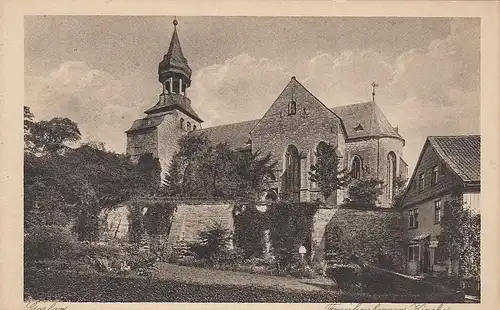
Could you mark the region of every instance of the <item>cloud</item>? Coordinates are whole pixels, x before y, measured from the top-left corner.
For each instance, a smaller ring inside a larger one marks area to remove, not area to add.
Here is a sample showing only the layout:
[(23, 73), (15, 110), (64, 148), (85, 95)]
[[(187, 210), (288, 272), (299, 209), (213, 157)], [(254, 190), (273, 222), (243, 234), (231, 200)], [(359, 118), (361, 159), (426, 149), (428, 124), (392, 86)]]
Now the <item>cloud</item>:
[(361, 50), (357, 49), (343, 51), (339, 56), (335, 57), (329, 54), (322, 54), (312, 58), (309, 62), (307, 67), (306, 78), (303, 83), (324, 102), (328, 106), (335, 106), (371, 100), (371, 82), (376, 81), (381, 88), (392, 80), (394, 69), (392, 65), (384, 60), (380, 54), (372, 50)]
[(77, 123), (85, 140), (103, 141), (108, 149), (120, 152), (124, 152), (126, 139), (124, 132), (130, 127), (134, 119), (140, 117), (142, 112), (148, 107), (154, 104), (148, 97), (142, 99), (138, 92), (137, 86), (142, 76), (134, 72), (129, 72), (125, 78), (117, 78), (107, 72), (90, 68), (86, 63), (70, 61), (61, 64), (57, 69), (44, 76), (27, 77), (25, 89), (26, 97), (26, 103), (31, 109), (37, 120), (48, 119), (56, 116), (69, 118)]
[[(371, 100), (371, 82), (376, 81), (379, 85), (376, 91), (376, 101), (393, 125), (398, 125), (400, 132), (406, 140), (405, 159), (412, 169), (417, 159), (426, 136), (479, 133), (480, 94), (479, 89), (479, 24), (473, 25), (464, 19), (450, 19), (450, 32), (448, 36), (431, 42), (427, 47), (408, 50), (395, 59), (388, 59), (375, 49), (351, 49), (335, 54), (323, 53), (312, 57), (300, 71), (293, 71), (281, 65), (280, 59), (258, 58), (245, 53), (195, 71), (191, 88), (186, 92), (192, 101), (193, 107), (205, 121), (204, 127), (260, 118), (274, 101), (293, 75), (329, 107)], [(160, 89), (156, 81), (147, 82), (154, 76), (137, 71), (125, 72), (117, 77), (105, 71), (93, 68), (82, 62), (67, 62), (43, 77), (27, 77), (26, 99), (38, 119), (56, 116), (67, 116), (76, 121), (87, 136), (106, 143), (109, 148), (120, 151), (125, 149), (125, 131), (142, 112), (156, 103)]]
[(205, 127), (215, 125), (260, 118), (277, 97), (292, 75), (271, 60), (266, 58), (257, 59), (246, 54), (242, 54), (225, 61), (223, 64), (217, 64), (203, 68), (197, 72), (193, 79), (192, 88), (188, 94), (192, 100), (194, 108), (205, 122)]

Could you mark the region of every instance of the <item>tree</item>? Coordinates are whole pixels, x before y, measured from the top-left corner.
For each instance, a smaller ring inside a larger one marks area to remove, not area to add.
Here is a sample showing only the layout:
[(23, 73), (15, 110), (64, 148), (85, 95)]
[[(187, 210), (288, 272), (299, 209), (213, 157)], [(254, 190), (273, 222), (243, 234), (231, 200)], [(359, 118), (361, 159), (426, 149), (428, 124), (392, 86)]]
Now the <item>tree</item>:
[(367, 179), (365, 180), (356, 180), (351, 183), (348, 188), (348, 196), (345, 202), (346, 204), (362, 208), (377, 208), (379, 201), (379, 197), (383, 192), (382, 186), (384, 181), (376, 179)]
[(440, 260), (449, 259), (450, 268), (454, 261), (458, 261), (460, 275), (464, 277), (479, 277), (480, 273), (480, 215), (472, 212), (463, 202), (461, 190), (456, 190), (453, 194), (450, 202), (444, 205), (443, 214), (441, 221), (441, 232), (438, 238), (438, 246), (436, 254)]
[(255, 199), (263, 189), (268, 177), (274, 169), (276, 163), (272, 161), (271, 155), (262, 156), (259, 152), (252, 153), (248, 152), (241, 152), (230, 149), (226, 143), (220, 143), (214, 146), (210, 142), (202, 133), (201, 135), (186, 135), (179, 141), (179, 151), (175, 153), (165, 178), (165, 191), (167, 195), (187, 197), (209, 197), (232, 198)]
[(325, 199), (328, 199), (337, 189), (341, 189), (347, 184), (348, 176), (345, 172), (345, 170), (339, 170), (339, 160), (334, 146), (326, 143), (320, 143), (315, 153), (317, 159), (315, 164), (311, 165), (311, 170), (309, 173), (309, 179), (313, 182), (317, 183), (323, 194)]
[(64, 149), (67, 143), (77, 142), (81, 139), (81, 134), (76, 123), (67, 118), (61, 118), (57, 117), (47, 121), (43, 120), (39, 122), (33, 122), (34, 116), (30, 111), (28, 106), (24, 108), (24, 128), (25, 150), (38, 156), (49, 153), (55, 153)]
[(391, 207), (393, 208), (397, 208), (401, 207), (401, 204), (404, 197), (404, 195), (407, 189), (407, 179), (404, 178), (400, 176), (398, 176), (394, 181), (395, 191), (395, 195), (394, 195), (391, 203)]
[(141, 181), (145, 173), (141, 166), (134, 165), (126, 155), (106, 151), (101, 143), (87, 143), (73, 149), (67, 148), (65, 152), (60, 152), (64, 147), (64, 142), (75, 141), (79, 138), (79, 131), (77, 125), (69, 119), (54, 118), (50, 121), (32, 122), (33, 116), (27, 108), (25, 112), (25, 121), (28, 137), (27, 141), (34, 141), (34, 149), (26, 149), (24, 159), (24, 200), (25, 222), (26, 228), (38, 224), (69, 226), (74, 226), (80, 240), (95, 240), (99, 232), (99, 215), (103, 208), (110, 208), (130, 199), (134, 195), (144, 191), (145, 181)]

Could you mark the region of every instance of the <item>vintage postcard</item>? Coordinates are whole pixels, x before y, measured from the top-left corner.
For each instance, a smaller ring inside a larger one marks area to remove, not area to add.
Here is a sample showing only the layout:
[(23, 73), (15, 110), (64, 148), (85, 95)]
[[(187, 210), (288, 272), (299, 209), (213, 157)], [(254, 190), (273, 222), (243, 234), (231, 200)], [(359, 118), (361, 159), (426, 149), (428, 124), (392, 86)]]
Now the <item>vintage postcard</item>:
[[(6, 143), (2, 145), (2, 186), (10, 185), (3, 199), (8, 209), (2, 219), (2, 247), (10, 254), (2, 256), (2, 272), (18, 284), (19, 298), (5, 303), (6, 309), (65, 309), (93, 307), (189, 308), (242, 307), (247, 304), (318, 309), (445, 309), (475, 307), (494, 308), (498, 294), (495, 238), (498, 214), (498, 41), (498, 6), (491, 2), (436, 3), (400, 2), (380, 3), (272, 2), (226, 3), (130, 1), (72, 5), (47, 0), (47, 6), (28, 1), (23, 4), (7, 3), (4, 21), (4, 80), (6, 87), (2, 124)], [(12, 290), (4, 281), (2, 291)]]

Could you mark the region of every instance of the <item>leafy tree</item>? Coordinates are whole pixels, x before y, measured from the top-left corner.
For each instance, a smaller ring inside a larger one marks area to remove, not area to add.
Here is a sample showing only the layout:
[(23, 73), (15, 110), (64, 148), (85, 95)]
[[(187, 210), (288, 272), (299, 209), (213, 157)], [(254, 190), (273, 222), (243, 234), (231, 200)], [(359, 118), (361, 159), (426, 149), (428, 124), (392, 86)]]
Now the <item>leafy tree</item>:
[(25, 151), (38, 155), (38, 156), (49, 153), (55, 153), (65, 149), (67, 143), (77, 142), (81, 139), (81, 134), (78, 128), (77, 124), (67, 118), (61, 118), (57, 117), (47, 121), (43, 120), (39, 122), (33, 122), (34, 117), (27, 106), (24, 110)]
[(436, 254), (440, 260), (449, 259), (451, 264), (455, 261), (459, 261), (459, 272), (461, 276), (468, 277), (479, 277), (480, 273), (480, 215), (472, 213), (470, 209), (463, 203), (461, 191), (455, 191), (450, 202), (444, 206), (441, 221), (441, 232), (438, 238), (438, 246)]
[(378, 205), (379, 197), (383, 192), (382, 186), (384, 181), (376, 179), (366, 179), (364, 180), (356, 180), (352, 182), (348, 188), (348, 196), (345, 202), (346, 204), (362, 208), (376, 208)]
[(138, 183), (138, 187), (146, 194), (154, 194), (158, 192), (160, 186), (161, 180), (161, 166), (158, 158), (154, 158), (152, 154), (148, 153), (141, 156), (138, 161), (137, 166), (138, 179), (135, 181)]
[(247, 152), (240, 152), (230, 149), (226, 143), (221, 143), (213, 146), (204, 135), (188, 135), (180, 139), (179, 146), (179, 151), (174, 154), (173, 159), (165, 176), (165, 193), (172, 196), (193, 197), (254, 198), (263, 190), (268, 177), (276, 165), (272, 160), (270, 155), (263, 156), (258, 152), (253, 153)]
[(398, 208), (400, 207), (405, 193), (407, 189), (407, 179), (404, 178), (400, 176), (396, 177), (394, 183), (395, 189), (394, 187), (395, 192), (391, 205), (392, 208)]
[[(127, 156), (104, 150), (103, 144), (95, 143), (83, 144), (73, 149), (64, 147), (64, 143), (78, 140), (79, 132), (77, 125), (68, 119), (55, 118), (50, 121), (33, 122), (33, 115), (29, 113), (29, 109), (25, 109), (25, 123), (27, 128), (28, 142), (33, 141), (34, 148), (26, 148), (24, 159), (24, 200), (25, 222), (26, 228), (38, 224), (69, 226), (73, 226), (78, 233), (80, 240), (95, 240), (98, 236), (100, 224), (99, 215), (103, 208), (109, 208), (127, 200), (143, 189), (141, 180), (144, 176), (144, 172), (137, 166), (133, 164)], [(66, 152), (59, 152), (64, 148)]]
[(163, 184), (164, 186), (166, 195), (174, 197), (178, 196), (182, 196), (183, 171), (183, 164), (181, 155), (179, 153), (175, 153), (172, 160), (165, 175), (165, 179)]
[(317, 159), (315, 164), (311, 166), (311, 170), (309, 173), (309, 179), (313, 182), (317, 183), (323, 194), (326, 200), (327, 198), (338, 189), (342, 188), (347, 184), (348, 176), (345, 170), (339, 170), (339, 160), (334, 146), (326, 143), (320, 143), (315, 153)]

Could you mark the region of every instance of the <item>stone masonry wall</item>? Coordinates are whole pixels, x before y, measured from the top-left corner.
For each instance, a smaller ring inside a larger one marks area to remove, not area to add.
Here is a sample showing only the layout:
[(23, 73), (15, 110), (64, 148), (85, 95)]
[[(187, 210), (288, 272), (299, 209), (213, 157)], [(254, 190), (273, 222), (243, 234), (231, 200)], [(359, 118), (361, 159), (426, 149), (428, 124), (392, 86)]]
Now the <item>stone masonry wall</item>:
[(232, 232), (234, 231), (234, 225), (232, 213), (233, 206), (231, 204), (193, 205), (182, 204), (178, 205), (173, 217), (171, 229), (167, 241), (168, 252), (170, 253), (173, 247), (178, 241), (183, 240), (187, 242), (196, 241), (199, 233), (208, 228), (215, 222), (219, 222), (222, 226)]
[[(171, 161), (174, 154), (179, 149), (178, 143), (180, 138), (188, 132), (185, 127), (188, 121), (191, 125), (191, 129), (195, 125), (200, 129), (200, 124), (185, 114), (179, 111), (173, 111), (175, 112), (165, 117), (164, 121), (158, 126), (158, 156), (162, 170), (162, 175), (164, 175), (168, 170)], [(181, 128), (180, 123), (180, 118), (184, 118), (184, 128)]]
[[(295, 82), (291, 82), (284, 90), (251, 132), (252, 146), (253, 151), (259, 150), (264, 154), (271, 153), (278, 162), (279, 173), (276, 180), (280, 180), (285, 169), (284, 156), (289, 145), (294, 145), (298, 150), (301, 157), (300, 161), (301, 175), (301, 201), (309, 201), (317, 198), (318, 193), (309, 180), (308, 172), (313, 161), (313, 154), (318, 144), (322, 141), (337, 146), (340, 139), (345, 139), (340, 129), (340, 120), (314, 97)], [(296, 103), (296, 114), (288, 116), (288, 106), (292, 98)], [(281, 191), (281, 182), (277, 181), (276, 187)]]

